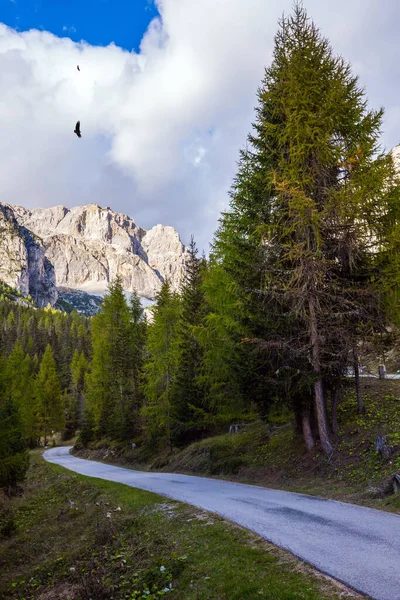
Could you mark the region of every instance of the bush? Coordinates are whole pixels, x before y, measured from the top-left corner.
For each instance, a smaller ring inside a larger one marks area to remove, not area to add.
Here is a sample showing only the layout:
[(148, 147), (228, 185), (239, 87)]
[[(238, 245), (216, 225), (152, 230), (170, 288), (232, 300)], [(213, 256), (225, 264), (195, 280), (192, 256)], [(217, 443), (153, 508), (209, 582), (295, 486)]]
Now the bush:
[(15, 454), (0, 460), (0, 488), (14, 487), (18, 481), (22, 481), (24, 478), (29, 465), (29, 454), (25, 450), (21, 453)]

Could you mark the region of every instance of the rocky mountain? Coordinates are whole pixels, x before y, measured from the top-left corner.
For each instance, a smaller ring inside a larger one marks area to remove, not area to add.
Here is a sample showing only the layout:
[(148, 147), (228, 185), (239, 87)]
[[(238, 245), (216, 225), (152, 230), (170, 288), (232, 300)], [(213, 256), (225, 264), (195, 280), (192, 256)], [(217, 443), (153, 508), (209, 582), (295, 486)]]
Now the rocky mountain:
[(69, 302), (75, 289), (92, 294), (100, 294), (105, 291), (109, 282), (120, 276), (125, 290), (129, 292), (135, 291), (143, 298), (154, 299), (164, 280), (168, 278), (174, 290), (178, 290), (188, 257), (187, 251), (173, 227), (157, 225), (148, 231), (141, 228), (128, 216), (94, 204), (75, 207), (71, 209), (61, 206), (44, 209), (38, 208), (30, 209), (20, 206), (10, 206), (0, 203), (1, 216), (4, 229), (0, 249), (0, 278), (24, 293), (29, 293), (40, 305), (57, 302), (57, 288), (68, 288)]
[(102, 297), (79, 290), (70, 288), (58, 287), (58, 299), (55, 307), (64, 312), (70, 313), (74, 310), (89, 317), (96, 315), (102, 304)]
[(58, 297), (54, 267), (47, 257), (45, 248), (41, 240), (17, 221), (15, 214), (11, 207), (0, 203), (0, 280), (20, 292), (25, 297), (30, 296), (39, 305), (55, 304)]

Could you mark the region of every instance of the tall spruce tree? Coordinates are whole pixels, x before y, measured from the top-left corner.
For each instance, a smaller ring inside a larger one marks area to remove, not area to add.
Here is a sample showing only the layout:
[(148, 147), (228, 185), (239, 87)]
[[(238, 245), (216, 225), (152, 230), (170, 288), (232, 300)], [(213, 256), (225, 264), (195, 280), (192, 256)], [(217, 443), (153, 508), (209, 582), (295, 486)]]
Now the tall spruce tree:
[(127, 439), (135, 435), (139, 426), (138, 419), (140, 408), (140, 396), (138, 388), (135, 384), (136, 364), (133, 341), (134, 331), (131, 312), (124, 294), (121, 281), (118, 277), (110, 286), (99, 313), (92, 319), (92, 334), (93, 356), (87, 380), (86, 395), (88, 403), (88, 410), (92, 412), (98, 436), (108, 436), (121, 439)]
[(0, 488), (14, 486), (23, 479), (29, 464), (29, 456), (27, 452), (23, 434), (23, 427), (19, 416), (19, 412), (17, 407), (10, 396), (7, 392), (7, 381), (5, 375), (5, 362), (4, 357), (0, 354), (0, 463)]
[(131, 296), (129, 306), (131, 318), (131, 327), (132, 331), (131, 335), (132, 351), (134, 359), (133, 364), (133, 371), (132, 375), (135, 394), (138, 400), (136, 405), (141, 407), (143, 403), (141, 384), (141, 376), (144, 362), (147, 331), (147, 319), (145, 318), (140, 299), (136, 292), (133, 292)]
[(146, 354), (143, 367), (143, 389), (145, 400), (142, 412), (145, 419), (145, 429), (152, 440), (159, 438), (166, 438), (172, 450), (172, 443), (173, 422), (171, 393), (179, 368), (179, 337), (177, 331), (177, 326), (181, 309), (179, 296), (171, 291), (169, 283), (165, 281), (156, 299), (156, 303), (153, 309), (153, 319), (148, 328), (147, 337)]
[[(305, 390), (312, 383), (319, 436), (323, 450), (328, 455), (332, 450), (325, 394), (325, 381), (341, 372), (357, 331), (362, 325), (370, 322), (383, 307), (376, 285), (381, 260), (391, 261), (389, 240), (398, 238), (399, 187), (392, 156), (377, 153), (382, 111), (367, 111), (364, 93), (345, 61), (335, 55), (303, 8), (297, 4), (292, 16), (282, 19), (276, 38), (272, 65), (267, 70), (258, 95), (259, 102), (253, 132), (249, 137), (249, 150), (242, 154), (239, 172), (232, 195), (231, 209), (223, 218), (215, 246), (250, 309), (249, 338), (259, 349), (267, 350), (272, 364), (278, 359), (281, 367), (296, 367), (301, 376), (296, 385), (298, 390)], [(259, 315), (264, 315), (266, 327), (260, 322)]]
[[(238, 294), (234, 279), (225, 267), (213, 254), (204, 276), (204, 288), (207, 304), (207, 313), (202, 323), (195, 328), (202, 350), (202, 357), (200, 373), (198, 380), (205, 392), (205, 402), (211, 413), (214, 424), (236, 423), (251, 418), (254, 414), (253, 404), (257, 394), (255, 382), (257, 376), (252, 367), (255, 363), (245, 345), (241, 343), (246, 330), (243, 322), (245, 313), (244, 304)], [(252, 381), (252, 387), (247, 388), (246, 381)]]
[(171, 390), (173, 430), (174, 440), (178, 443), (182, 443), (194, 437), (198, 431), (207, 426), (203, 416), (208, 412), (205, 403), (205, 387), (200, 377), (201, 368), (203, 359), (203, 350), (199, 341), (197, 329), (203, 324), (207, 311), (202, 274), (206, 267), (205, 259), (199, 259), (195, 242), (192, 236), (189, 248), (189, 257), (181, 290), (181, 311), (177, 326), (179, 362), (179, 368)]
[(70, 397), (71, 399), (69, 411), (68, 427), (65, 428), (69, 430), (64, 434), (72, 437), (78, 428), (82, 420), (83, 415), (85, 378), (88, 367), (88, 364), (85, 355), (76, 348), (73, 354), (70, 366)]
[(17, 408), (19, 412), (19, 417), (22, 427), (24, 442), (30, 447), (37, 445), (38, 435), (36, 412), (36, 406), (34, 394), (34, 383), (32, 369), (32, 362), (29, 355), (24, 355), (20, 342), (17, 340), (7, 360), (4, 374), (5, 388), (5, 395)]
[(38, 423), (38, 428), (44, 439), (44, 445), (46, 445), (49, 434), (55, 431), (61, 431), (64, 424), (64, 411), (60, 381), (57, 371), (52, 349), (49, 343), (47, 346), (41, 362), (38, 374), (35, 381), (35, 387), (36, 407)]

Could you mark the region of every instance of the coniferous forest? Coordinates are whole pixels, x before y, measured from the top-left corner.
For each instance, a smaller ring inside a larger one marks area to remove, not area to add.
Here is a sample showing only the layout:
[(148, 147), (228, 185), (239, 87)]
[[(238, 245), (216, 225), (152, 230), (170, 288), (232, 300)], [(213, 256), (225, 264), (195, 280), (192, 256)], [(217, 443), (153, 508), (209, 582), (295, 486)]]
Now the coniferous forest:
[[(237, 173), (230, 192), (230, 207), (221, 216), (209, 258), (200, 257), (192, 239), (188, 268), (179, 295), (165, 281), (147, 320), (136, 295), (127, 300), (119, 280), (112, 283), (98, 314), (89, 319), (74, 313), (67, 315), (57, 310), (33, 308), (2, 295), (0, 302), (0, 486), (14, 485), (27, 469), (29, 448), (50, 443), (56, 431), (65, 441), (78, 435), (80, 445), (103, 439), (176, 449), (215, 432), (225, 431), (230, 424), (268, 418), (270, 407), (277, 404), (290, 411), (309, 451), (317, 444), (327, 456), (332, 454), (337, 438), (336, 409), (349, 366), (358, 372), (358, 347), (363, 340), (378, 340), (396, 325), (399, 317), (400, 180), (392, 155), (380, 147), (383, 110), (369, 110), (366, 95), (348, 63), (335, 53), (302, 8), (297, 6), (291, 16), (283, 18), (276, 35), (273, 58), (258, 89), (254, 123), (238, 162)], [(363, 412), (362, 399), (358, 389), (358, 409)]]

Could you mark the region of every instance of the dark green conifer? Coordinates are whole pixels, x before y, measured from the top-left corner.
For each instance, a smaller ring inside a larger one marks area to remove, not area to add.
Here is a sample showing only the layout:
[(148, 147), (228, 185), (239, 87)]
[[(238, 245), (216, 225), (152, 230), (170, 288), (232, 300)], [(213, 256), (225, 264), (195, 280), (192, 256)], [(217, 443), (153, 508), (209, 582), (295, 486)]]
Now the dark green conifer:
[(391, 155), (379, 154), (378, 148), (382, 111), (368, 111), (364, 94), (346, 61), (336, 56), (301, 6), (296, 5), (292, 16), (282, 19), (276, 38), (272, 65), (267, 70), (258, 94), (259, 101), (253, 132), (249, 137), (249, 150), (242, 154), (238, 177), (233, 190), (231, 209), (223, 218), (216, 242), (216, 249), (237, 287), (238, 296), (246, 313), (244, 324), (248, 326), (245, 340), (265, 356), (271, 367), (278, 362), (285, 368), (297, 368), (302, 375), (303, 389), (312, 384), (320, 439), (324, 452), (328, 454), (332, 451), (323, 382), (341, 373), (358, 326), (369, 321), (382, 304), (377, 296), (376, 281), (379, 256), (385, 254), (390, 236), (398, 239), (398, 183)]
[(38, 421), (38, 428), (44, 440), (44, 445), (47, 445), (48, 437), (53, 431), (58, 432), (62, 430), (64, 423), (64, 410), (60, 382), (55, 363), (52, 350), (50, 345), (48, 345), (41, 361), (39, 371), (35, 381), (36, 412)]

